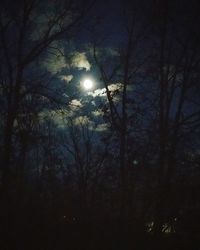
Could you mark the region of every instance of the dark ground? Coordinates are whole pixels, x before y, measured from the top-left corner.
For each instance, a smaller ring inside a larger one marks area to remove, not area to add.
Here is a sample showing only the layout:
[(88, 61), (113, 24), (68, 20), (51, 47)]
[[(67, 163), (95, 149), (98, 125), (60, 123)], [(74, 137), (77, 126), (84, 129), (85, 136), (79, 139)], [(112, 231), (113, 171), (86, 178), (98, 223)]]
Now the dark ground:
[(8, 229), (1, 233), (2, 238), (0, 250), (63, 250), (67, 249), (72, 250), (79, 250), (83, 249), (92, 250), (105, 250), (109, 249), (118, 250), (151, 250), (196, 250), (200, 249), (200, 235), (191, 233), (179, 233), (155, 235), (151, 233), (140, 233), (131, 229), (122, 230), (120, 226), (106, 224), (106, 223), (99, 225), (73, 223), (58, 224), (56, 225), (40, 224), (36, 223), (35, 226), (26, 224), (26, 227), (19, 226), (18, 230), (16, 229)]

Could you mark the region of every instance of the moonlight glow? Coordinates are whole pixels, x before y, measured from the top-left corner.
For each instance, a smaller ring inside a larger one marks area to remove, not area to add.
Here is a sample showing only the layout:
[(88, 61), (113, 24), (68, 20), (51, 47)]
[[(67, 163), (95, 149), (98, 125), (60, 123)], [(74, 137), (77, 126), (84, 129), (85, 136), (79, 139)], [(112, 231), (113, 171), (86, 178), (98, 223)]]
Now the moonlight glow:
[(83, 84), (84, 88), (88, 90), (92, 88), (93, 86), (93, 81), (89, 79), (85, 79), (83, 82)]

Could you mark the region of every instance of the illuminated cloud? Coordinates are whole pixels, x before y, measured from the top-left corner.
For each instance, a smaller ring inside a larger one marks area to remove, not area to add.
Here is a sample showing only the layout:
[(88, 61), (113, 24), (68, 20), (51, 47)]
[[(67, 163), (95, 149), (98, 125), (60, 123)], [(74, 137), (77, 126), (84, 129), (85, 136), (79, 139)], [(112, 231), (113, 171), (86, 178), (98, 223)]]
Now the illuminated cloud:
[(100, 89), (97, 89), (91, 92), (88, 92), (88, 95), (90, 95), (94, 97), (100, 96), (103, 97), (101, 96), (106, 96), (106, 89), (104, 88)]
[(75, 125), (85, 125), (92, 126), (93, 124), (93, 122), (86, 116), (79, 116), (73, 119), (74, 126)]
[(64, 50), (61, 46), (57, 51), (57, 47), (53, 48), (55, 49), (50, 49), (49, 52), (48, 56), (44, 62), (43, 65), (46, 69), (46, 70), (52, 74), (56, 74), (62, 71), (62, 69), (67, 68), (69, 68), (69, 66), (66, 62), (64, 54)]
[(41, 123), (45, 122), (47, 119), (51, 119), (57, 126), (61, 128), (65, 127), (66, 123), (66, 117), (70, 115), (70, 111), (69, 113), (66, 109), (65, 111), (61, 109), (57, 109), (59, 110), (45, 110), (39, 113), (39, 118)]
[(92, 112), (93, 116), (98, 117), (98, 116), (102, 116), (104, 114), (102, 110), (96, 110)]
[(112, 91), (121, 90), (123, 86), (123, 84), (121, 83), (113, 83), (115, 84), (110, 84), (108, 87), (109, 90)]
[(67, 82), (68, 83), (73, 79), (73, 75), (61, 75), (60, 78), (61, 80)]
[(70, 103), (70, 107), (72, 110), (76, 110), (83, 107), (82, 102), (81, 104), (80, 100), (76, 99), (73, 99)]
[(73, 119), (73, 124), (77, 126), (81, 125), (82, 126), (86, 126), (90, 129), (88, 130), (99, 132), (107, 131), (109, 128), (108, 124), (106, 123), (99, 124), (96, 126), (95, 127), (95, 123), (88, 118), (90, 117), (88, 117), (84, 115), (85, 116), (79, 116)]
[(84, 52), (80, 53), (81, 52), (77, 52), (73, 55), (72, 59), (71, 64), (72, 67), (77, 68), (80, 70), (82, 69), (86, 69), (86, 71), (90, 70), (91, 66), (88, 60), (87, 59), (86, 54)]
[[(88, 92), (88, 95), (90, 95), (94, 97), (100, 96), (101, 97), (106, 96), (106, 89), (104, 88), (100, 89), (96, 89), (96, 90), (92, 92)], [(108, 87), (109, 91), (113, 92), (119, 90), (119, 92), (122, 88), (124, 86), (120, 83), (114, 83), (116, 84), (112, 84), (108, 85)]]
[(97, 126), (95, 130), (98, 132), (102, 132), (108, 130), (108, 128), (109, 128), (107, 123), (103, 123), (98, 125)]

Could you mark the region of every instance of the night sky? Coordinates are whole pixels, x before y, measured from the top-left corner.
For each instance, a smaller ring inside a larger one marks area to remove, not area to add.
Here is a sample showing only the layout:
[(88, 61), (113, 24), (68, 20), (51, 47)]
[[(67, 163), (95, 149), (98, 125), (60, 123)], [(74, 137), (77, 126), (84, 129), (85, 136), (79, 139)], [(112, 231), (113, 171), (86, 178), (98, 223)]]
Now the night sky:
[(0, 249), (5, 250), (42, 249), (40, 250), (89, 249), (103, 250), (108, 249), (158, 249), (169, 250), (197, 249), (200, 244), (199, 240), (200, 202), (200, 37), (200, 1), (170, 0), (97, 1), (89, 0), (18, 0), (2, 0), (0, 4), (0, 190)]

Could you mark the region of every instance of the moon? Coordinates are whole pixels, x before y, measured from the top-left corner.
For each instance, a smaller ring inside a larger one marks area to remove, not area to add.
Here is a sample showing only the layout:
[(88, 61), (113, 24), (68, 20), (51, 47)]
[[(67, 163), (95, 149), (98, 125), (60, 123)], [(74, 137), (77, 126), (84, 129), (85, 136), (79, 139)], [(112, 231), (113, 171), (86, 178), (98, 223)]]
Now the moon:
[(83, 81), (83, 85), (86, 90), (88, 90), (92, 88), (93, 86), (93, 81), (90, 79), (86, 79)]

